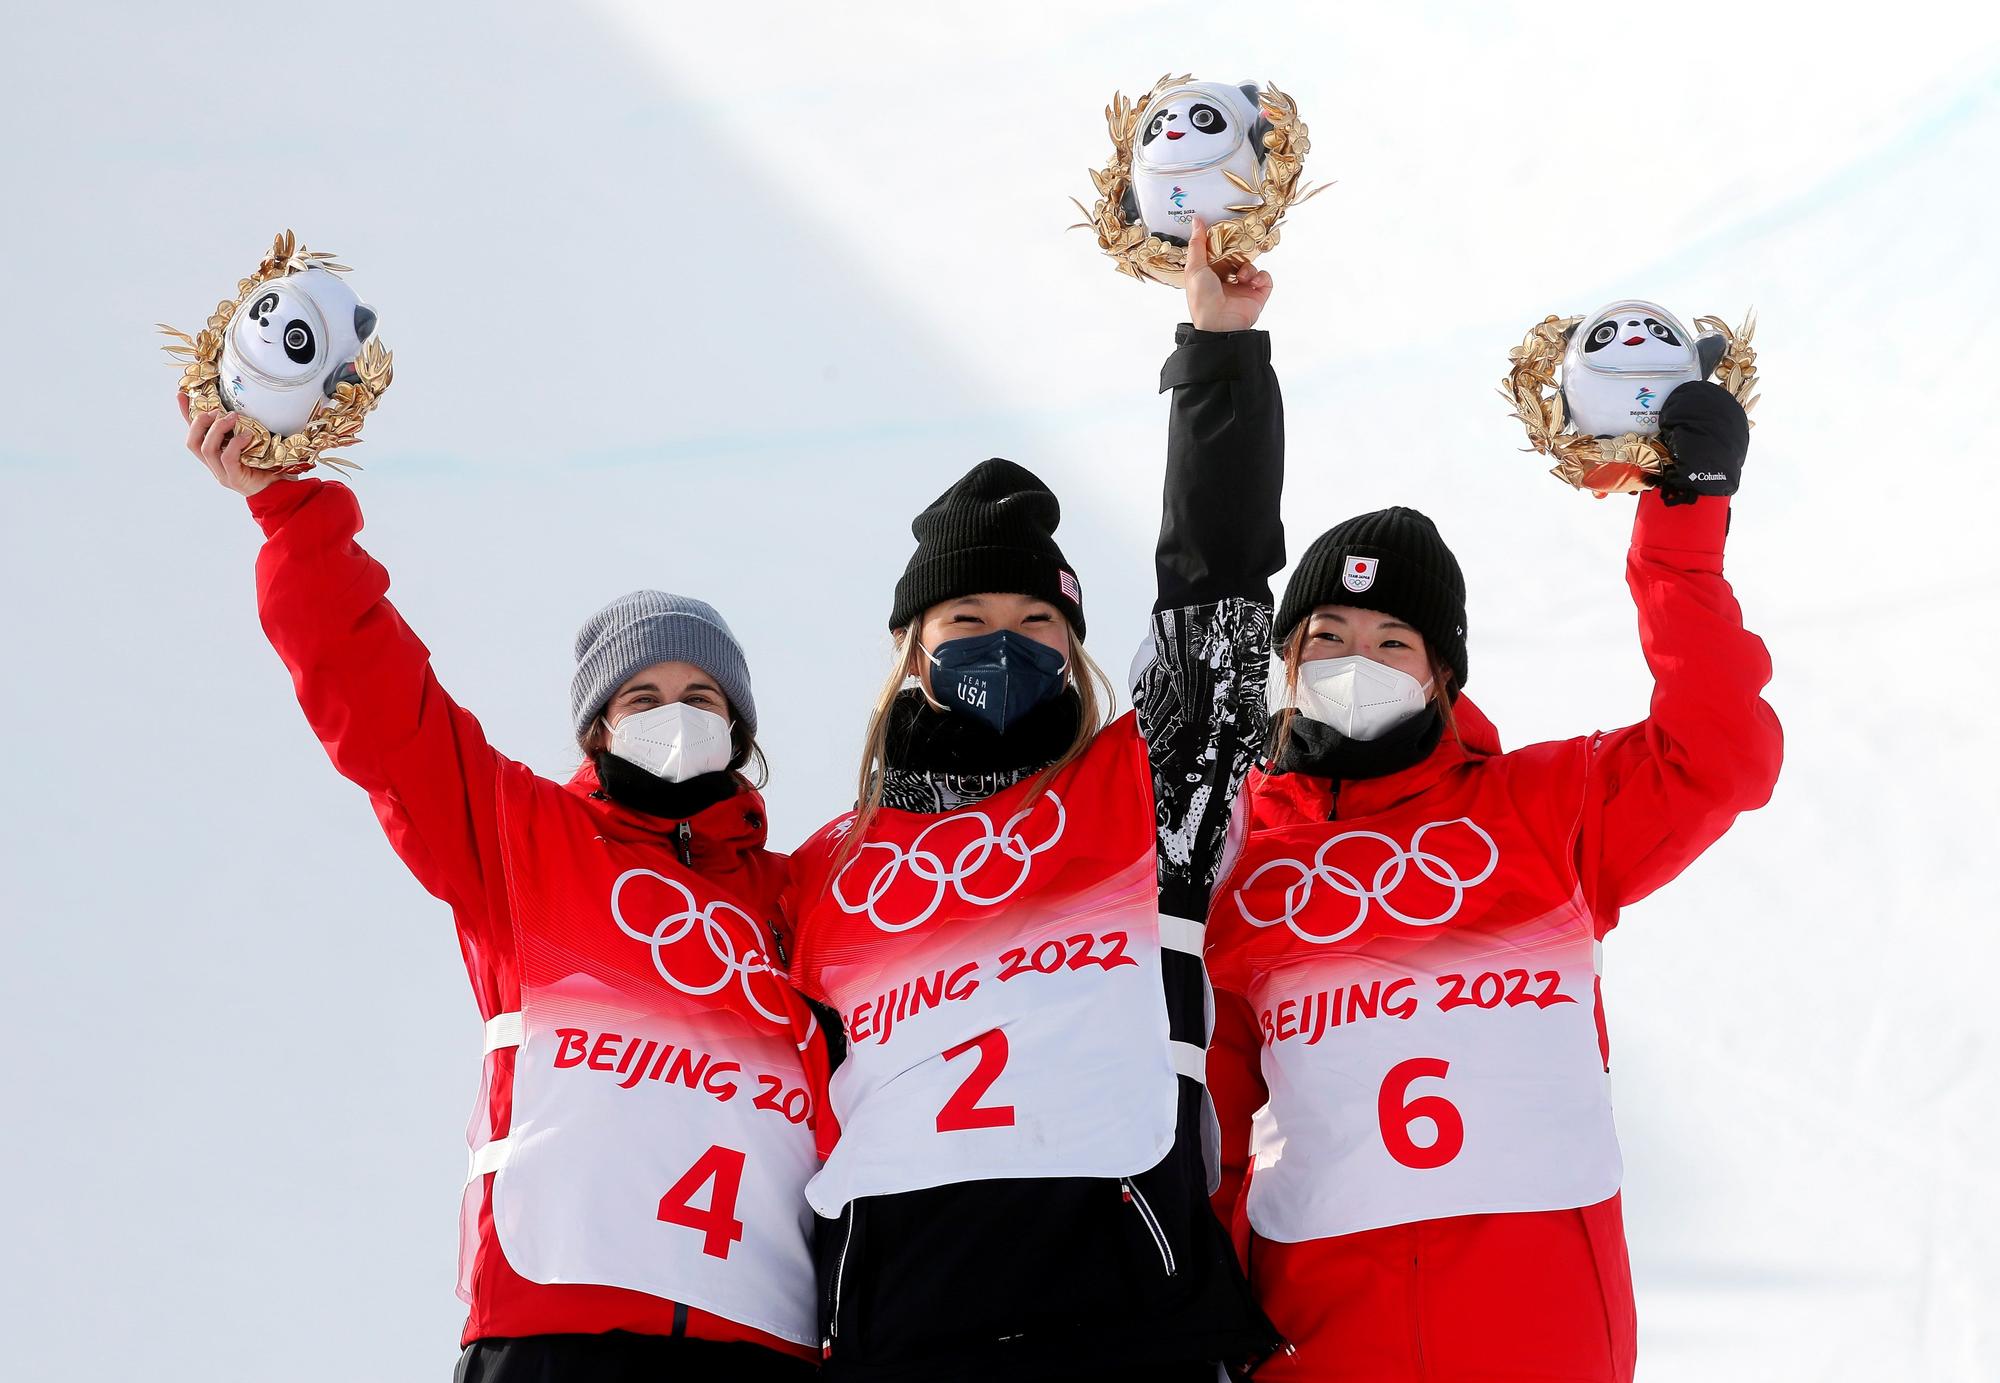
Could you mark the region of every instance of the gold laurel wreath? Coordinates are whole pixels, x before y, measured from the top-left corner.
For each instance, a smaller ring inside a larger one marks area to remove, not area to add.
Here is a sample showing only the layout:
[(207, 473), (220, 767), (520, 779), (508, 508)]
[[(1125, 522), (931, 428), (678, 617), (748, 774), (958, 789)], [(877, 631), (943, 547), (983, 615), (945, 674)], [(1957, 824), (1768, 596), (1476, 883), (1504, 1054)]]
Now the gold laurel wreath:
[[(1220, 272), (1224, 265), (1244, 265), (1279, 244), (1278, 225), (1288, 210), (1325, 189), (1299, 183), (1304, 158), (1310, 149), (1307, 127), (1299, 118), (1294, 100), (1267, 82), (1257, 100), (1272, 128), (1264, 137), (1263, 175), (1255, 187), (1225, 168), (1224, 173), (1251, 200), (1228, 208), (1239, 217), (1208, 227), (1210, 261)], [(1151, 234), (1145, 226), (1126, 223), (1121, 199), (1131, 181), (1134, 140), (1148, 110), (1167, 90), (1193, 80), (1191, 74), (1163, 76), (1137, 105), (1116, 92), (1104, 113), (1113, 145), (1112, 160), (1102, 169), (1089, 172), (1099, 196), (1093, 209), (1074, 198), (1070, 199), (1087, 219), (1069, 228), (1094, 230), (1101, 250), (1116, 261), (1118, 271), (1135, 279), (1148, 279), (1179, 286), (1186, 263), (1186, 249)]]
[[(280, 438), (247, 414), (240, 414), (238, 425), (253, 437), (240, 458), (245, 466), (297, 475), (319, 463), (340, 470), (359, 469), (356, 463), (324, 453), (360, 444), (360, 426), (392, 381), (392, 355), (377, 338), (368, 340), (353, 363), (359, 379), (338, 384), (331, 398), (318, 405), (302, 432)], [(338, 273), (349, 272), (328, 253), (309, 251), (300, 246), (289, 228), (278, 235), (252, 275), (239, 281), (235, 298), (221, 301), (199, 334), (192, 335), (161, 323), (158, 329), (175, 340), (161, 349), (185, 364), (179, 387), (194, 411), (220, 411), (219, 364), (226, 330), (235, 313), (266, 283), (315, 267)]]
[[(1657, 437), (1630, 433), (1607, 439), (1570, 431), (1556, 375), (1567, 348), (1569, 334), (1584, 318), (1549, 316), (1529, 330), (1520, 345), (1509, 351), (1510, 368), (1499, 389), (1515, 410), (1509, 415), (1523, 422), (1531, 449), (1556, 460), (1550, 473), (1574, 487), (1597, 493), (1635, 493), (1652, 486), (1672, 458)], [(1756, 354), (1751, 344), (1756, 324), (1754, 311), (1747, 314), (1742, 326), (1732, 330), (1720, 317), (1706, 316), (1695, 319), (1697, 331), (1711, 331), (1724, 337), (1725, 350), (1712, 376), (1750, 413), (1758, 400)]]

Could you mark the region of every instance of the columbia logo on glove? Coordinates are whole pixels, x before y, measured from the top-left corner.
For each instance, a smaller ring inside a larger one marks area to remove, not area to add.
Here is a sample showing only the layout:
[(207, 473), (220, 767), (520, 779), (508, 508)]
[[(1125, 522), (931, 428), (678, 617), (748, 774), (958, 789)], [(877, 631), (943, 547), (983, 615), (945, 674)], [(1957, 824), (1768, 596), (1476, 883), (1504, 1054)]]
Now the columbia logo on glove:
[(1673, 459), (1657, 482), (1667, 504), (1688, 504), (1703, 496), (1731, 496), (1738, 490), (1749, 439), (1749, 421), (1742, 407), (1727, 389), (1707, 380), (1679, 384), (1668, 397), (1660, 415), (1660, 435)]

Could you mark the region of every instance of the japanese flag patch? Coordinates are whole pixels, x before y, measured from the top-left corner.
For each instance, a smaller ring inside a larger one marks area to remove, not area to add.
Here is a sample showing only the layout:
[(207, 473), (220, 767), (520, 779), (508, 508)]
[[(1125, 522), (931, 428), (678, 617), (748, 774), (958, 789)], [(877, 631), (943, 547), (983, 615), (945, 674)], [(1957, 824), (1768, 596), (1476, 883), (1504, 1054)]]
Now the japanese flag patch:
[(1349, 556), (1344, 561), (1342, 582), (1347, 590), (1356, 594), (1368, 591), (1375, 583), (1380, 559), (1373, 557)]

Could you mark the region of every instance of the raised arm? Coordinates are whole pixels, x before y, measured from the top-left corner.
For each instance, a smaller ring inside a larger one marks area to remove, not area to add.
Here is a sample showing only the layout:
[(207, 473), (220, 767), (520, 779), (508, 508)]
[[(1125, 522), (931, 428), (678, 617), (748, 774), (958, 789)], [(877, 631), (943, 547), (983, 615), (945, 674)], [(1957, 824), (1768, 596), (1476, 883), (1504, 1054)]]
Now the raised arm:
[(1270, 274), (1246, 268), (1230, 284), (1205, 263), (1205, 230), (1198, 222), (1190, 243), (1186, 280), (1191, 321), (1176, 329), (1176, 348), (1162, 369), (1160, 389), (1171, 394), (1161, 531), (1156, 551), (1157, 612), (1210, 605), (1233, 597), (1271, 605), (1269, 578), (1285, 565), (1280, 511), (1284, 461), (1284, 413), (1267, 332), (1253, 330), (1273, 285)]
[(1782, 757), (1782, 733), (1773, 709), (1759, 695), (1771, 676), (1771, 662), (1762, 640), (1744, 628), (1741, 610), (1723, 573), (1723, 552), (1747, 431), (1735, 402), (1713, 385), (1684, 385), (1670, 397), (1662, 422), (1683, 471), (1693, 456), (1705, 458), (1693, 468), (1724, 492), (1701, 495), (1671, 483), (1640, 497), (1627, 564), (1627, 581), (1637, 607), (1642, 648), (1655, 680), (1649, 716), (1641, 723), (1599, 737), (1592, 743), (1579, 862), (1601, 933), (1615, 924), (1619, 908), (1644, 897), (1683, 869), (1724, 832), (1741, 812), (1764, 805), (1774, 788)]
[(257, 558), (257, 595), (262, 626), (291, 673), (301, 707), (338, 771), (367, 791), (395, 850), (425, 887), (457, 910), (462, 931), (477, 933), (487, 917), (503, 915), (505, 895), (497, 866), (496, 796), (501, 774), (525, 771), (490, 748), (475, 718), (450, 700), (432, 672), (428, 651), (387, 599), (389, 575), (355, 540), (363, 522), (354, 494), (342, 483), (280, 478), (240, 466), (240, 448), (227, 440), (227, 416), (190, 418), (189, 446), (225, 486), (244, 495), (267, 540)]
[(1205, 230), (1197, 223), (1190, 245), (1187, 287), (1192, 323), (1180, 327), (1160, 387), (1172, 393), (1161, 533), (1156, 558), (1159, 587), (1149, 644), (1133, 674), (1133, 699), (1150, 751), (1155, 787), (1163, 908), (1184, 917), (1203, 917), (1226, 833), (1230, 803), (1262, 744), (1272, 604), (1268, 580), (1285, 562), (1279, 504), (1283, 480), (1283, 415), (1266, 332), (1251, 330), (1271, 292), (1270, 275), (1247, 267), (1229, 284), (1205, 263)]

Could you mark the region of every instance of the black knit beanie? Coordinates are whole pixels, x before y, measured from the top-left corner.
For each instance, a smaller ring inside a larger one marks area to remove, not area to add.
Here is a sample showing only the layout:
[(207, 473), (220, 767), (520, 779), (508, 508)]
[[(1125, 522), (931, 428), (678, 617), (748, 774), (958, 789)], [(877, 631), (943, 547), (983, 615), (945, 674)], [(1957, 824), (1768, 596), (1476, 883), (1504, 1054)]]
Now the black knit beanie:
[(897, 584), (889, 629), (902, 629), (934, 604), (964, 596), (990, 592), (1022, 594), (1048, 601), (1064, 613), (1080, 638), (1085, 627), (1078, 580), (1052, 536), (1061, 516), (1058, 498), (1028, 469), (1002, 458), (982, 461), (920, 513), (911, 524), (919, 544)]
[(1275, 633), (1280, 646), (1289, 640), (1299, 623), (1321, 604), (1342, 604), (1375, 611), (1400, 619), (1418, 630), (1430, 651), (1453, 671), (1452, 697), (1466, 684), (1468, 673), (1464, 579), (1457, 561), (1427, 515), (1398, 506), (1351, 518), (1328, 530), (1306, 550), (1290, 580), (1277, 613)]

